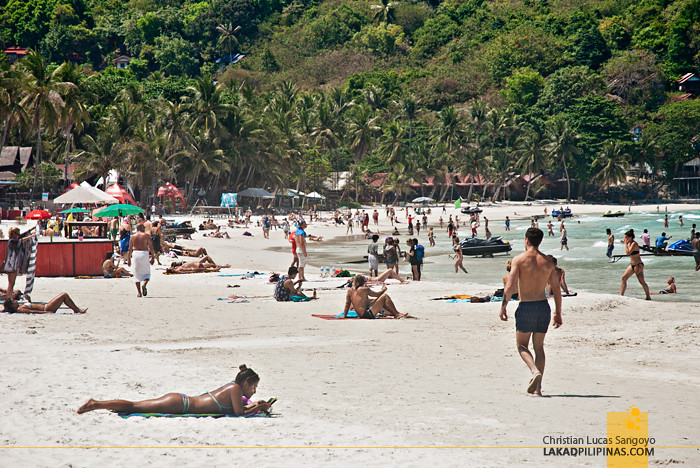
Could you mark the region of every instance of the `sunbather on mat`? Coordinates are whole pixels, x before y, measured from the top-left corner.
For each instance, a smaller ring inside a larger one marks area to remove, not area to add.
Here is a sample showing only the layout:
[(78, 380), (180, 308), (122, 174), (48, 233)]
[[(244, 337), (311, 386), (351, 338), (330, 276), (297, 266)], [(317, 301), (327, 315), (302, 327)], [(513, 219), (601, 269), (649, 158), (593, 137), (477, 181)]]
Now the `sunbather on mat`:
[(301, 281), (295, 281), (298, 272), (298, 268), (294, 266), (288, 268), (288, 275), (279, 277), (276, 283), (274, 294), (275, 299), (279, 302), (286, 302), (290, 301), (295, 302), (305, 302), (317, 298), (316, 290), (314, 288), (312, 297), (307, 296), (302, 292)]
[(186, 262), (179, 261), (170, 263), (172, 264), (165, 272), (171, 274), (182, 273), (216, 272), (223, 268), (229, 268), (231, 265), (218, 265), (208, 256), (206, 256), (198, 261)]
[[(375, 318), (383, 312), (397, 319), (405, 317), (409, 314), (403, 313), (399, 313), (393, 302), (386, 292), (387, 289), (385, 285), (380, 292), (374, 292), (365, 285), (365, 276), (359, 275), (353, 278), (353, 287), (347, 292), (343, 318), (347, 317), (349, 311), (352, 307), (360, 318), (371, 319)], [(376, 299), (370, 300), (370, 296)]]
[(100, 409), (105, 409), (119, 412), (134, 413), (198, 414), (224, 414), (247, 415), (264, 411), (270, 409), (270, 403), (263, 401), (253, 402), (249, 399), (255, 394), (260, 379), (256, 373), (242, 364), (234, 381), (227, 384), (213, 391), (197, 396), (190, 396), (179, 393), (169, 393), (157, 399), (139, 401), (117, 400), (98, 401), (90, 398), (76, 411), (80, 414)]
[[(378, 276), (364, 276), (365, 280), (365, 283), (383, 283), (389, 279), (394, 279), (404, 283), (408, 281), (402, 278), (392, 269), (388, 269), (382, 273)], [(347, 283), (341, 287), (347, 287), (352, 285), (354, 278), (348, 278)], [(362, 276), (361, 274), (357, 276)]]
[(11, 313), (39, 314), (50, 313), (56, 313), (59, 307), (64, 304), (75, 312), (81, 314), (86, 312), (87, 308), (81, 309), (76, 305), (67, 293), (62, 293), (57, 296), (47, 303), (43, 303), (21, 302), (15, 299), (6, 299), (4, 302), (4, 312)]

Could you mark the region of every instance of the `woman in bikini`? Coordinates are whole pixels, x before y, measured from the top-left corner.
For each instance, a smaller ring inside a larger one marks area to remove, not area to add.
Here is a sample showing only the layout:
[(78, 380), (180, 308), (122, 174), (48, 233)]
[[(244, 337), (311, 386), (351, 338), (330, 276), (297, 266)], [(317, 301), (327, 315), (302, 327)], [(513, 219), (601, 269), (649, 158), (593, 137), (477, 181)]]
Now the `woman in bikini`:
[(634, 273), (642, 286), (646, 295), (646, 300), (651, 300), (649, 288), (644, 278), (644, 265), (641, 259), (640, 252), (640, 248), (638, 244), (634, 239), (635, 237), (634, 230), (631, 229), (625, 233), (623, 241), (625, 245), (625, 254), (630, 256), (630, 264), (626, 269), (621, 278), (621, 284), (620, 295), (624, 295), (627, 287), (627, 281)]
[(4, 312), (9, 313), (39, 314), (50, 313), (56, 313), (59, 307), (64, 304), (76, 313), (82, 314), (86, 312), (88, 308), (79, 308), (70, 297), (67, 293), (61, 293), (47, 303), (34, 303), (26, 301), (20, 301), (16, 299), (6, 299), (3, 304), (4, 306)]
[(460, 242), (457, 236), (452, 236), (453, 247), (453, 251), (456, 253), (451, 257), (455, 260), (454, 269), (457, 274), (460, 268), (465, 273), (469, 273), (466, 269), (463, 264), (463, 254)]
[(141, 401), (115, 400), (98, 401), (90, 398), (76, 411), (79, 414), (100, 409), (105, 409), (118, 412), (137, 413), (194, 414), (225, 414), (248, 415), (268, 410), (271, 405), (264, 401), (253, 402), (249, 399), (256, 393), (259, 377), (253, 370), (248, 368), (244, 364), (239, 367), (240, 371), (233, 382), (227, 384), (213, 391), (192, 397), (179, 393), (169, 393), (159, 398)]

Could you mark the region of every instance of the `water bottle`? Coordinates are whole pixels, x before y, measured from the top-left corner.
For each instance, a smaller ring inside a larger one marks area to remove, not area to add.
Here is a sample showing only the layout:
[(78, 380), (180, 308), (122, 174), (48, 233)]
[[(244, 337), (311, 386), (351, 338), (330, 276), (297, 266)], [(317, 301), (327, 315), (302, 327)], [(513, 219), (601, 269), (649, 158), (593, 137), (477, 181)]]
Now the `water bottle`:
[(321, 269), (321, 277), (326, 277), (328, 273), (328, 268), (324, 266), (322, 266)]
[(336, 267), (334, 266), (333, 265), (329, 273), (330, 278), (335, 276)]

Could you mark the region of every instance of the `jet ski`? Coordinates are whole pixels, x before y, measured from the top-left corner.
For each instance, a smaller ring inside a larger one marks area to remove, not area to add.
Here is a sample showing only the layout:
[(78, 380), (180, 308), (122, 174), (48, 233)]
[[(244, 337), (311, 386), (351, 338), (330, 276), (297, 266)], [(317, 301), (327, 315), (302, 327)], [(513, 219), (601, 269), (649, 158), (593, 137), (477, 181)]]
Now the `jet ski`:
[(461, 208), (461, 213), (466, 214), (477, 214), (482, 212), (483, 210), (477, 206), (477, 207), (472, 208), (468, 206), (466, 207)]
[(690, 241), (686, 240), (680, 240), (668, 246), (666, 250), (670, 255), (685, 256), (693, 256), (693, 251), (692, 246)]
[(500, 236), (496, 236), (488, 239), (468, 238), (460, 242), (463, 254), (466, 256), (476, 256), (491, 257), (497, 253), (506, 253), (512, 250), (512, 246), (506, 241), (504, 242)]
[(622, 211), (612, 212), (609, 210), (603, 214), (603, 217), (621, 217), (625, 215), (626, 214)]

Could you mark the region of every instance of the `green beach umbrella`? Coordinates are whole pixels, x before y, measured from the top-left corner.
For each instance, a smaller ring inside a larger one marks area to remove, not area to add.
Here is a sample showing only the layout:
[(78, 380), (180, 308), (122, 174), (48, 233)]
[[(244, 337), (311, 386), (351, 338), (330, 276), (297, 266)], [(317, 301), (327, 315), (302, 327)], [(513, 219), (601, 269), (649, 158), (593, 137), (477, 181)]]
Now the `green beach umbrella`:
[(144, 210), (136, 206), (128, 204), (114, 204), (116, 205), (111, 205), (101, 210), (94, 213), (93, 217), (111, 217), (124, 216), (142, 213), (144, 213)]
[(91, 210), (89, 210), (81, 208), (72, 208), (57, 212), (62, 214), (66, 213), (91, 213)]

